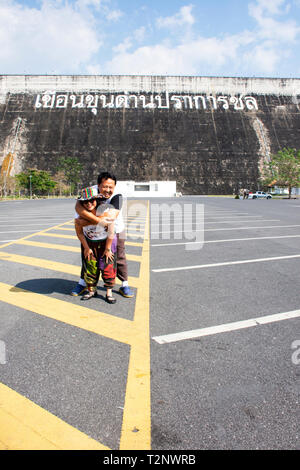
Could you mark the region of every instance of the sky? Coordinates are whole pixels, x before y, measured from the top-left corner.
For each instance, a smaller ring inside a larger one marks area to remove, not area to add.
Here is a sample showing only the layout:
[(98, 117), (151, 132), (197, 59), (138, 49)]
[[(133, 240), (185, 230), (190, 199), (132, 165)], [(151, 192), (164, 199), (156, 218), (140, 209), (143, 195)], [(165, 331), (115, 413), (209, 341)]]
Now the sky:
[(117, 75), (180, 75), (250, 77), (280, 77), (287, 78), (300, 76), (300, 0), (119, 0), (0, 0), (0, 74)]

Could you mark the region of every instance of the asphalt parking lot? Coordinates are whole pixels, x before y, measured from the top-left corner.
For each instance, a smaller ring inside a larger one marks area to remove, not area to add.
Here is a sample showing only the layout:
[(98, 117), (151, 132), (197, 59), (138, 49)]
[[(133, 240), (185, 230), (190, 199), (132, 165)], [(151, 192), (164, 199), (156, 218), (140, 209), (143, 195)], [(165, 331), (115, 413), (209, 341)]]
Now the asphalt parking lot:
[(0, 209), (0, 309), (0, 409), (5, 426), (0, 435), (0, 448), (117, 449), (195, 450), (200, 449), (299, 449), (300, 333), (299, 323), (300, 311), (300, 200), (240, 200), (218, 197), (184, 197), (160, 200), (129, 201), (126, 216), (128, 235), (126, 247), (131, 285), (135, 293), (134, 300), (120, 297), (116, 284), (117, 305), (108, 305), (103, 300), (103, 288), (99, 284), (99, 297), (84, 304), (69, 294), (80, 273), (80, 256), (73, 226), (74, 200), (39, 200), (0, 202)]

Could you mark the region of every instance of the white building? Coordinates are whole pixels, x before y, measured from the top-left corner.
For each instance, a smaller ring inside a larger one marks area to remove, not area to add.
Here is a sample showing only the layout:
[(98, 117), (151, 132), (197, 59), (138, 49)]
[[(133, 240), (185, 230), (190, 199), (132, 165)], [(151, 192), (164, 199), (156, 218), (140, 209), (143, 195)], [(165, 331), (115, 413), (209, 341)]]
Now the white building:
[(116, 187), (116, 192), (123, 194), (126, 197), (172, 197), (182, 195), (176, 192), (176, 181), (151, 181), (147, 182), (125, 181), (118, 181)]

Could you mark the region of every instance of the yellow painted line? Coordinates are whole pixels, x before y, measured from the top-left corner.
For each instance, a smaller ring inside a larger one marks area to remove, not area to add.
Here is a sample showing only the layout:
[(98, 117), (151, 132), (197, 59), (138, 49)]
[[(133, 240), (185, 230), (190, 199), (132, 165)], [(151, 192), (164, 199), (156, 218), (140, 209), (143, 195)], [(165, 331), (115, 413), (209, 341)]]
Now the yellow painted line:
[(143, 238), (143, 234), (135, 235), (137, 234), (129, 233), (127, 232), (128, 237), (129, 239), (134, 238)]
[(146, 223), (146, 219), (143, 217), (137, 217), (131, 216), (133, 217), (126, 217), (124, 220), (128, 222), (132, 222), (135, 221), (143, 223), (143, 222)]
[[(131, 227), (129, 228), (135, 227), (139, 227), (144, 228), (144, 225), (142, 224), (137, 223), (133, 223), (131, 224), (126, 224), (126, 227)], [(74, 231), (75, 233), (75, 228), (73, 227), (74, 228), (61, 227), (57, 227), (56, 230), (69, 231)]]
[[(94, 333), (131, 346), (122, 429), (120, 444), (120, 449), (151, 449), (151, 414), (150, 391), (150, 346), (149, 323), (149, 202), (144, 242), (142, 243), (126, 241), (126, 245), (142, 247), (140, 278), (129, 278), (130, 285), (138, 288), (135, 307), (134, 322), (131, 321), (59, 300), (0, 283), (0, 297), (2, 301), (21, 308)], [(0, 252), (0, 259), (54, 270), (78, 275), (81, 267), (18, 255)], [(71, 236), (48, 233), (52, 230), (72, 223), (66, 222), (55, 227), (51, 227), (18, 240), (20, 242), (38, 235), (66, 239), (78, 240), (76, 236)], [(20, 427), (20, 439), (24, 440), (27, 429), (21, 429), (20, 423), (15, 421), (15, 430)], [(63, 445), (60, 436), (58, 436), (58, 448), (69, 449), (68, 445)], [(0, 430), (0, 448), (10, 448), (2, 439)], [(2, 246), (4, 247), (17, 242), (11, 242)], [(80, 445), (76, 444), (75, 449), (81, 449)], [(105, 447), (95, 441), (103, 450)], [(36, 432), (35, 424), (32, 432)], [(22, 444), (19, 448), (27, 448)], [(42, 413), (50, 414), (41, 409)], [(29, 443), (34, 441), (29, 438)], [(41, 446), (36, 448), (43, 448), (43, 443)], [(17, 434), (14, 430), (12, 435)], [(89, 448), (85, 444), (84, 448)], [(26, 399), (20, 396), (22, 400)]]
[[(0, 282), (0, 301), (29, 311), (45, 317), (65, 323), (125, 344), (131, 344), (135, 336), (140, 333), (132, 321), (108, 314), (82, 306), (82, 302), (78, 298), (78, 304), (74, 304), (69, 302), (56, 299), (55, 298), (36, 293), (9, 285)], [(99, 298), (99, 307), (101, 307), (101, 301)]]
[(65, 422), (51, 413), (43, 409), (39, 406), (11, 389), (5, 385), (0, 383), (0, 448), (8, 450), (108, 450), (110, 449)]
[[(40, 233), (34, 234), (34, 235), (50, 237), (59, 238), (70, 239), (74, 240), (78, 240), (77, 236), (66, 235), (56, 234), (51, 233), (47, 232), (48, 233)], [(138, 246), (142, 247), (143, 245), (143, 243), (142, 242), (138, 243), (126, 241), (125, 243), (129, 246)]]
[(142, 258), (141, 256), (130, 254), (126, 253), (126, 259), (130, 261), (141, 262)]
[[(31, 234), (26, 236), (19, 239), (17, 241), (29, 239), (30, 238), (39, 235), (45, 235), (45, 232), (47, 232), (51, 230), (56, 229), (70, 222), (64, 222), (64, 223), (54, 226), (48, 228), (38, 232), (32, 233)], [(15, 241), (17, 240), (13, 241), (6, 243), (0, 247), (1, 249), (14, 244), (17, 242)]]
[(65, 251), (77, 253), (81, 253), (81, 249), (78, 247), (65, 245), (55, 244), (46, 243), (34, 241), (24, 240), (20, 240), (22, 241), (16, 241), (15, 243), (19, 245), (23, 245), (37, 247), (43, 248), (50, 249)]
[[(20, 255), (8, 253), (0, 251), (0, 260), (5, 260), (3, 261), (18, 263), (30, 266), (33, 266), (54, 271), (72, 275), (76, 276), (80, 275), (81, 266), (58, 262), (52, 261), (46, 259), (31, 257)], [(138, 287), (140, 284), (139, 278), (133, 277), (129, 277), (128, 281), (132, 287)], [(116, 279), (116, 284), (121, 284), (120, 280)]]
[(57, 262), (44, 259), (31, 257), (20, 255), (3, 252), (1, 250), (0, 255), (0, 260), (18, 263), (42, 268), (73, 275), (78, 276), (80, 273), (80, 266)]
[[(137, 292), (134, 319), (134, 324), (139, 333), (133, 339), (131, 346), (127, 383), (120, 443), (120, 450), (144, 450), (151, 449), (151, 409), (150, 376), (150, 347), (149, 318), (150, 314), (149, 295), (150, 262), (149, 259), (149, 236), (144, 239), (140, 272), (140, 286)], [(148, 217), (145, 233), (149, 234), (149, 202), (148, 205)]]
[(67, 235), (52, 233), (46, 232), (48, 233), (38, 233), (34, 235), (42, 236), (58, 238), (70, 239), (74, 240), (78, 240), (78, 237), (76, 236)]
[(135, 242), (125, 241), (125, 245), (139, 247), (143, 247), (143, 243), (139, 242)]
[[(49, 249), (53, 249), (55, 250), (72, 252), (77, 253), (81, 253), (81, 251), (80, 247), (70, 246), (57, 244), (53, 244), (34, 241), (24, 240), (20, 240), (22, 241), (17, 241), (14, 243), (21, 245), (36, 247)], [(141, 256), (129, 254), (126, 254), (126, 258), (131, 261), (140, 262), (141, 260)]]
[(145, 227), (145, 222), (141, 222), (135, 221), (137, 222), (131, 221), (130, 221), (126, 223), (127, 228), (129, 226), (141, 226)]

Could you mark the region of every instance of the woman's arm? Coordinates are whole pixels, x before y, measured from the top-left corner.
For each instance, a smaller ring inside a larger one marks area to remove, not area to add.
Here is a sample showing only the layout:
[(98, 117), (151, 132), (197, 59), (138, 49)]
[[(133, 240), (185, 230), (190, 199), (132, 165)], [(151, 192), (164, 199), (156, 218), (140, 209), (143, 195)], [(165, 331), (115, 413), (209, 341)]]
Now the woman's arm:
[(83, 228), (79, 225), (76, 222), (77, 219), (75, 219), (75, 228), (76, 234), (79, 240), (83, 246), (84, 250), (84, 255), (89, 261), (93, 252), (92, 251), (88, 245), (84, 235), (83, 232)]

